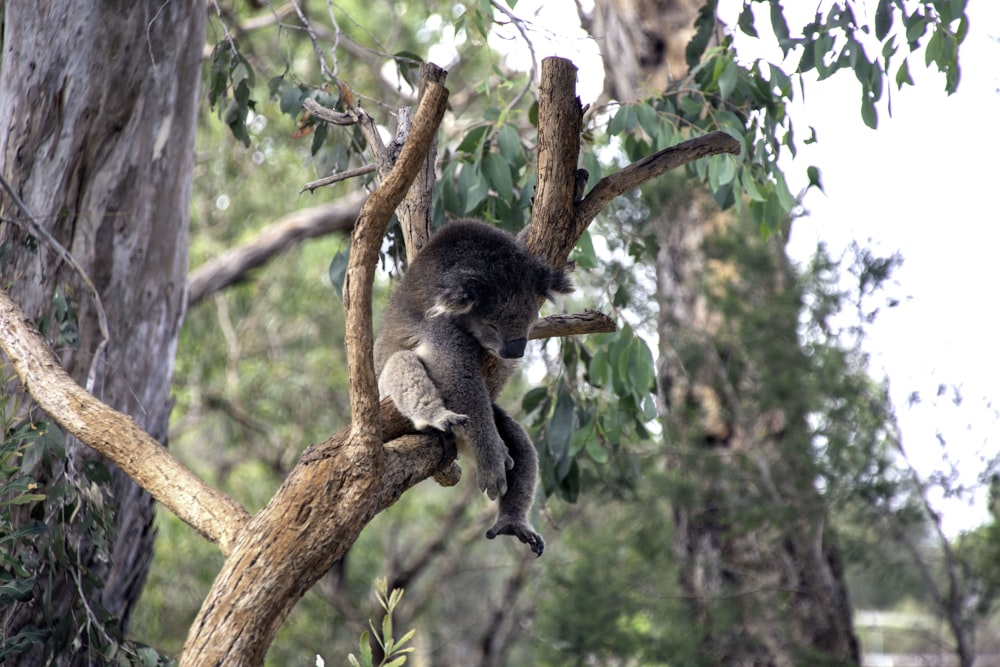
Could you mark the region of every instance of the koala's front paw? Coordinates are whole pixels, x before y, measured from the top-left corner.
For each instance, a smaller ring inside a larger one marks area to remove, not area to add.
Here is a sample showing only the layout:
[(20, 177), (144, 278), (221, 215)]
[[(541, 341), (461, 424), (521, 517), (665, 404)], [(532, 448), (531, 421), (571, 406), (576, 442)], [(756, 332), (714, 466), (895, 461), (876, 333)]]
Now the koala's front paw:
[(491, 457), (487, 460), (477, 460), (477, 476), (478, 486), (481, 491), (485, 491), (492, 501), (507, 493), (507, 482), (506, 471), (513, 466), (513, 461), (509, 455), (504, 452), (504, 459), (499, 456)]
[(516, 537), (523, 543), (527, 544), (534, 554), (538, 557), (542, 555), (545, 545), (543, 538), (525, 521), (508, 519), (501, 517), (493, 527), (486, 533), (486, 537), (491, 540), (500, 535), (511, 535)]
[(430, 416), (421, 420), (413, 419), (415, 427), (420, 431), (430, 428), (443, 432), (451, 432), (455, 426), (463, 426), (469, 422), (469, 417), (446, 409), (440, 409)]

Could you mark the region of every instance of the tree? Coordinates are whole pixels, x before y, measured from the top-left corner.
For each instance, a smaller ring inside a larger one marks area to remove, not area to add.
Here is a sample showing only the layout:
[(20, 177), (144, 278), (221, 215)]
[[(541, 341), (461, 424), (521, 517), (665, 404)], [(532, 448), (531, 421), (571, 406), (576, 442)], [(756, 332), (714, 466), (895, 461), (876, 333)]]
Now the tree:
[[(165, 444), (174, 351), (185, 305), (188, 210), (205, 15), (192, 6), (143, 2), (120, 7), (105, 5), (84, 11), (65, 1), (39, 7), (21, 3), (4, 3), (2, 70), (0, 74), (0, 150), (4, 188), (1, 200), (4, 287), (27, 318), (37, 323), (59, 354), (61, 367), (108, 405), (133, 417), (137, 426)], [(62, 664), (89, 664), (86, 648), (106, 644), (100, 635), (106, 614), (115, 621), (108, 624), (120, 642), (147, 572), (152, 543), (152, 498), (121, 470), (106, 463), (73, 437), (65, 441), (65, 458), (27, 471), (45, 484), (49, 498), (44, 506), (17, 515), (15, 524), (44, 521), (49, 533), (21, 545), (32, 554), (34, 594), (8, 607), (2, 623), (6, 649), (26, 629), (47, 640), (21, 655), (21, 664), (41, 664), (49, 655)], [(37, 421), (40, 412), (34, 409), (12, 417)], [(92, 519), (70, 522), (75, 512)]]
[[(127, 465), (135, 461), (114, 453), (103, 432), (88, 429), (95, 418), (74, 423), (62, 404), (47, 399), (66, 399), (102, 414), (112, 429), (120, 429), (148, 458), (129, 468), (170, 507), (217, 543), (229, 559), (192, 632), (184, 658), (185, 662), (229, 657), (256, 663), (292, 603), (341, 555), (373, 513), (388, 504), (416, 480), (431, 474), (442, 464), (437, 442), (423, 438), (397, 438), (382, 451), (380, 440), (402, 435), (407, 428), (388, 406), (376, 406), (370, 364), (370, 280), (385, 224), (423, 158), (439, 119), (444, 93), (430, 84), (395, 167), (382, 175), (380, 188), (368, 199), (356, 223), (345, 289), (352, 391), (352, 428), (308, 451), (268, 507), (251, 519), (233, 501), (199, 486), (148, 438), (49, 373), (40, 385), (36, 367), (22, 364), (18, 369), (33, 391), (49, 412), (74, 433)], [(561, 263), (593, 217), (615, 196), (663, 173), (664, 169), (713, 152), (734, 150), (734, 145), (719, 135), (705, 134), (672, 150), (657, 153), (599, 181), (585, 198), (576, 195), (581, 109), (572, 99), (574, 70), (563, 61), (548, 61), (549, 72), (543, 72), (539, 111), (538, 177), (527, 241), (531, 248), (552, 263)], [(489, 195), (490, 184), (502, 193), (511, 191), (512, 168), (504, 179), (503, 163), (491, 158), (494, 135), (481, 133), (474, 159), (445, 172), (446, 195), (449, 183), (466, 208), (474, 211), (479, 204), (511, 209), (508, 199)], [(759, 197), (751, 207), (759, 223), (767, 213), (781, 213), (788, 195), (773, 163), (766, 160), (744, 170), (725, 160), (725, 167), (699, 168), (702, 175), (720, 189), (719, 199), (734, 199), (733, 177)], [(213, 94), (232, 93), (226, 115), (238, 137), (246, 137), (241, 125), (251, 107), (252, 71), (231, 40), (224, 40), (213, 56)], [(682, 132), (702, 133), (719, 120), (745, 137), (747, 117), (719, 115), (700, 125), (687, 119)], [(729, 54), (723, 54), (722, 69), (711, 68), (712, 78), (697, 83), (734, 92)], [(572, 487), (573, 460), (567, 449), (551, 468), (557, 484)], [(157, 466), (171, 466), (172, 486), (157, 486)], [(334, 102), (362, 118), (342, 86)], [(16, 350), (8, 339), (7, 353), (14, 361), (39, 351)], [(469, 17), (469, 24), (490, 22), (478, 7)], [(253, 598), (259, 614), (235, 613)], [(627, 110), (618, 121), (630, 129), (636, 127)], [(338, 83), (325, 63), (322, 68), (328, 84)], [(9, 308), (6, 322), (15, 327), (19, 317)], [(471, 189), (460, 192), (453, 188), (465, 178)], [(526, 207), (531, 188), (520, 190)], [(316, 489), (329, 489), (333, 493), (316, 495)], [(695, 118), (697, 107), (684, 112)]]

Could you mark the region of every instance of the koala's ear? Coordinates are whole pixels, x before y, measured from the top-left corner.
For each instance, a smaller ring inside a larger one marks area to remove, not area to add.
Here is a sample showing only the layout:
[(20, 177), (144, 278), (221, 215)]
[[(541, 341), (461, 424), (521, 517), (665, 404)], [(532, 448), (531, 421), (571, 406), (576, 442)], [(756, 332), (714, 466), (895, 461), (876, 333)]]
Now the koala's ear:
[(472, 272), (458, 271), (445, 273), (444, 279), (435, 292), (433, 304), (425, 315), (430, 318), (441, 315), (460, 315), (468, 313), (482, 301), (484, 293), (485, 284), (481, 276)]
[(546, 298), (552, 300), (554, 293), (566, 294), (575, 291), (566, 271), (553, 269), (547, 266), (541, 266), (537, 276), (538, 292)]

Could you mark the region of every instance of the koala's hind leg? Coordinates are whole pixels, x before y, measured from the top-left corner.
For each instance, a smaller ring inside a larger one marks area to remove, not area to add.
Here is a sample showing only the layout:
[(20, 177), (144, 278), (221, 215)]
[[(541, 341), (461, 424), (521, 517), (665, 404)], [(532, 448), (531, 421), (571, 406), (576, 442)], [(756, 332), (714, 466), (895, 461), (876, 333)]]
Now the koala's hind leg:
[(454, 426), (465, 424), (468, 420), (467, 416), (447, 409), (437, 388), (429, 376), (423, 363), (415, 352), (408, 350), (402, 350), (390, 355), (379, 377), (379, 391), (382, 396), (388, 396), (392, 399), (400, 413), (412, 421), (417, 431), (432, 428), (445, 432), (450, 432)]
[(512, 418), (503, 409), (493, 404), (494, 419), (500, 436), (505, 443), (515, 464), (507, 473), (508, 488), (506, 493), (500, 498), (498, 521), (487, 533), (487, 539), (493, 539), (499, 535), (512, 535), (529, 546), (536, 556), (540, 556), (544, 550), (544, 540), (528, 522), (528, 514), (534, 499), (537, 474), (537, 456), (534, 445), (521, 425)]

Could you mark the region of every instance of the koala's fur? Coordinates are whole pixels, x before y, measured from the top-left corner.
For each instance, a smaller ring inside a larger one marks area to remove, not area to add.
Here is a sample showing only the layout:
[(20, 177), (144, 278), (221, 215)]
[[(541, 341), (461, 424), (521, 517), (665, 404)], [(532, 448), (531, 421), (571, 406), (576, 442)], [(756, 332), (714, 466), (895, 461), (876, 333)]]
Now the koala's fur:
[[(527, 515), (533, 501), (537, 475), (537, 458), (533, 444), (523, 428), (493, 401), (514, 368), (513, 360), (523, 356), (529, 330), (536, 318), (540, 298), (573, 291), (567, 275), (529, 254), (518, 240), (499, 229), (475, 220), (462, 220), (445, 225), (421, 251), (391, 295), (373, 351), (381, 395), (391, 397), (399, 410), (421, 430), (430, 428), (455, 433), (460, 450), (476, 459), (478, 486), (492, 499), (499, 498), (499, 519), (486, 535), (491, 539), (501, 534), (514, 535), (540, 556), (545, 543), (528, 522)], [(503, 360), (502, 371), (488, 383), (480, 370), (487, 354)]]

